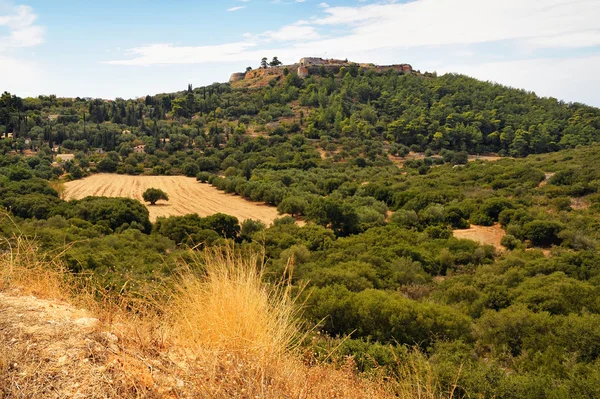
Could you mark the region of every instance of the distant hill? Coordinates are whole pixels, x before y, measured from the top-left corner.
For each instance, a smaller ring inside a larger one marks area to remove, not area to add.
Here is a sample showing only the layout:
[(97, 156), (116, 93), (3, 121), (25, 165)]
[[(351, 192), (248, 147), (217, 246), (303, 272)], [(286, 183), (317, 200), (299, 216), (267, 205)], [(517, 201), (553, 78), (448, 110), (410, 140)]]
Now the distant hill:
[(403, 72), (392, 66), (386, 67), (352, 64), (313, 67), (314, 71), (303, 79), (294, 68), (284, 67), (266, 68), (248, 72), (243, 80), (228, 84), (217, 84), (170, 94), (161, 94), (133, 100), (68, 99), (45, 96), (24, 99), (5, 93), (0, 100), (0, 134), (10, 139), (2, 142), (5, 151), (60, 146), (68, 150), (98, 148), (108, 151), (146, 145), (148, 149), (164, 149), (169, 152), (203, 147), (197, 137), (204, 136), (204, 142), (223, 144), (235, 134), (301, 133), (308, 138), (373, 140), (391, 145), (391, 153), (447, 150), (518, 156), (555, 151), (597, 141), (600, 137), (600, 110), (578, 103), (565, 103), (552, 98), (540, 98), (533, 93), (453, 74), (441, 76)]

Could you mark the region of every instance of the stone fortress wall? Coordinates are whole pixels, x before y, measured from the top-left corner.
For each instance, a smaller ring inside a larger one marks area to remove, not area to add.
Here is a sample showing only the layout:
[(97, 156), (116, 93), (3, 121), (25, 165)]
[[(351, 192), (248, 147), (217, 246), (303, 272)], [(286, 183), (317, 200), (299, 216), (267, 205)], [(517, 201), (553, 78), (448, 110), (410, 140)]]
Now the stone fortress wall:
[(347, 60), (331, 59), (325, 59), (317, 57), (305, 57), (300, 59), (297, 64), (289, 65), (284, 65), (275, 67), (254, 69), (246, 72), (233, 73), (230, 78), (229, 82), (235, 82), (243, 80), (272, 75), (281, 75), (284, 69), (292, 70), (296, 70), (300, 77), (305, 78), (313, 74), (317, 73), (323, 68), (330, 70), (333, 69), (336, 73), (343, 67), (348, 67), (352, 65), (357, 65), (361, 68), (373, 70), (380, 73), (390, 70), (405, 74), (409, 74), (413, 72), (412, 66), (408, 64), (380, 65), (370, 64), (356, 64)]

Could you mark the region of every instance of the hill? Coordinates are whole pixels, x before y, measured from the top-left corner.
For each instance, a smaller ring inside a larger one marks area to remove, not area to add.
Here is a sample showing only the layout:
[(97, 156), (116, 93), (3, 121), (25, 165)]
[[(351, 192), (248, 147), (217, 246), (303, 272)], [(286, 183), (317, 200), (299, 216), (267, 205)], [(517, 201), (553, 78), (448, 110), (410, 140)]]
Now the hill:
[[(345, 389), (359, 383), (362, 394), (383, 379), (396, 387), (428, 385), (428, 397), (585, 398), (600, 396), (600, 274), (599, 241), (600, 183), (599, 110), (456, 75), (439, 76), (349, 65), (303, 78), (293, 71), (274, 75), (265, 85), (220, 84), (134, 100), (115, 100), (2, 97), (2, 128), (12, 136), (2, 141), (4, 152), (0, 157), (0, 204), (7, 214), (0, 222), (3, 254), (12, 254), (22, 236), (36, 242), (41, 259), (56, 261), (86, 289), (96, 293), (89, 305), (125, 302), (123, 310), (149, 309), (154, 324), (171, 326), (173, 310), (154, 306), (168, 301), (188, 267), (202, 276), (207, 260), (195, 261), (203, 251), (220, 251), (233, 245), (243, 259), (259, 252), (264, 259), (263, 287), (280, 287), (282, 278), (303, 305), (301, 321), (310, 332), (295, 343), (310, 356), (290, 355), (305, 377), (314, 363), (334, 374), (352, 365), (352, 379), (341, 373)], [(268, 226), (253, 215), (243, 221), (225, 213), (150, 218), (149, 210), (135, 199), (94, 197), (65, 201), (65, 184), (85, 184), (85, 177), (99, 172), (136, 175), (187, 175), (202, 185), (273, 207), (281, 215)], [(209, 326), (207, 315), (195, 321), (197, 328)], [(10, 262), (1, 270), (11, 272)]]

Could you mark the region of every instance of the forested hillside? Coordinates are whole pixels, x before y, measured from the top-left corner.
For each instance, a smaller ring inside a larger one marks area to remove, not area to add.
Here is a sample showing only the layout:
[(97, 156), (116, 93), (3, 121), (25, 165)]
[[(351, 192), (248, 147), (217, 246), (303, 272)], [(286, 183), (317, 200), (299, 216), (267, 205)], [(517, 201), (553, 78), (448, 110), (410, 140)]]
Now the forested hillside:
[[(456, 382), (455, 397), (538, 398), (591, 398), (600, 396), (600, 145), (600, 110), (580, 104), (567, 104), (530, 93), (455, 75), (403, 75), (348, 68), (335, 75), (300, 78), (292, 72), (264, 87), (238, 88), (224, 83), (135, 100), (63, 99), (53, 97), (21, 98), (5, 93), (0, 100), (0, 132), (6, 133), (0, 158), (0, 204), (13, 218), (0, 221), (0, 229), (5, 237), (21, 234), (35, 238), (48, 257), (59, 254), (71, 271), (87, 276), (107, 295), (147, 296), (159, 282), (168, 285), (180, 261), (193, 259), (195, 250), (234, 241), (241, 251), (265, 252), (267, 280), (277, 281), (286, 273), (305, 301), (304, 321), (318, 327), (305, 344), (325, 363), (351, 354), (360, 373), (386, 372), (390, 379), (425, 353), (442, 395)], [(151, 224), (146, 207), (132, 199), (90, 197), (75, 201), (64, 201), (61, 183), (97, 172), (164, 175), (183, 174), (230, 193), (277, 207), (282, 216), (270, 226), (221, 214), (201, 218), (197, 215), (162, 218)], [(494, 225), (503, 233), (502, 246), (494, 247), (456, 238), (454, 230)], [(482, 153), (503, 157), (495, 161), (477, 160)], [(65, 153), (74, 153), (73, 160), (61, 160)]]

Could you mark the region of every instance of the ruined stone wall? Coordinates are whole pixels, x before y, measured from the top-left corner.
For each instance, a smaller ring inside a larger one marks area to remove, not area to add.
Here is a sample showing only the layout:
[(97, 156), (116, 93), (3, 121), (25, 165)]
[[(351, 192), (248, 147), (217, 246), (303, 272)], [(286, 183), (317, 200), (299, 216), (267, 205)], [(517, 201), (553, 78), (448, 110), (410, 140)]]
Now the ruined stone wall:
[(246, 73), (233, 73), (230, 77), (229, 82), (235, 82), (240, 81), (245, 79), (246, 75)]
[(308, 68), (303, 65), (305, 64), (301, 64), (298, 68), (297, 70), (298, 76), (302, 77), (304, 78), (309, 76), (309, 72)]
[(385, 72), (389, 70), (393, 70), (397, 72), (406, 73), (411, 73), (412, 71), (412, 67), (408, 64), (398, 64), (394, 65), (387, 65), (383, 66), (377, 65), (367, 66), (363, 66), (363, 68), (367, 69), (371, 69), (377, 72), (381, 73)]
[[(329, 59), (325, 59), (314, 57), (306, 57), (301, 59), (299, 63), (291, 65), (256, 69), (243, 73), (235, 73), (231, 75), (230, 82), (234, 82), (247, 79), (265, 78), (271, 76), (279, 76), (283, 75), (283, 71), (286, 67), (291, 72), (297, 71), (299, 77), (307, 77), (311, 75), (320, 75), (323, 68), (329, 73), (337, 74), (342, 67), (348, 67), (353, 64), (345, 60)], [(413, 72), (411, 65), (407, 64), (384, 65), (364, 64), (357, 64), (362, 68), (368, 70), (372, 70), (378, 73), (383, 73), (390, 70), (400, 73), (409, 74)]]

